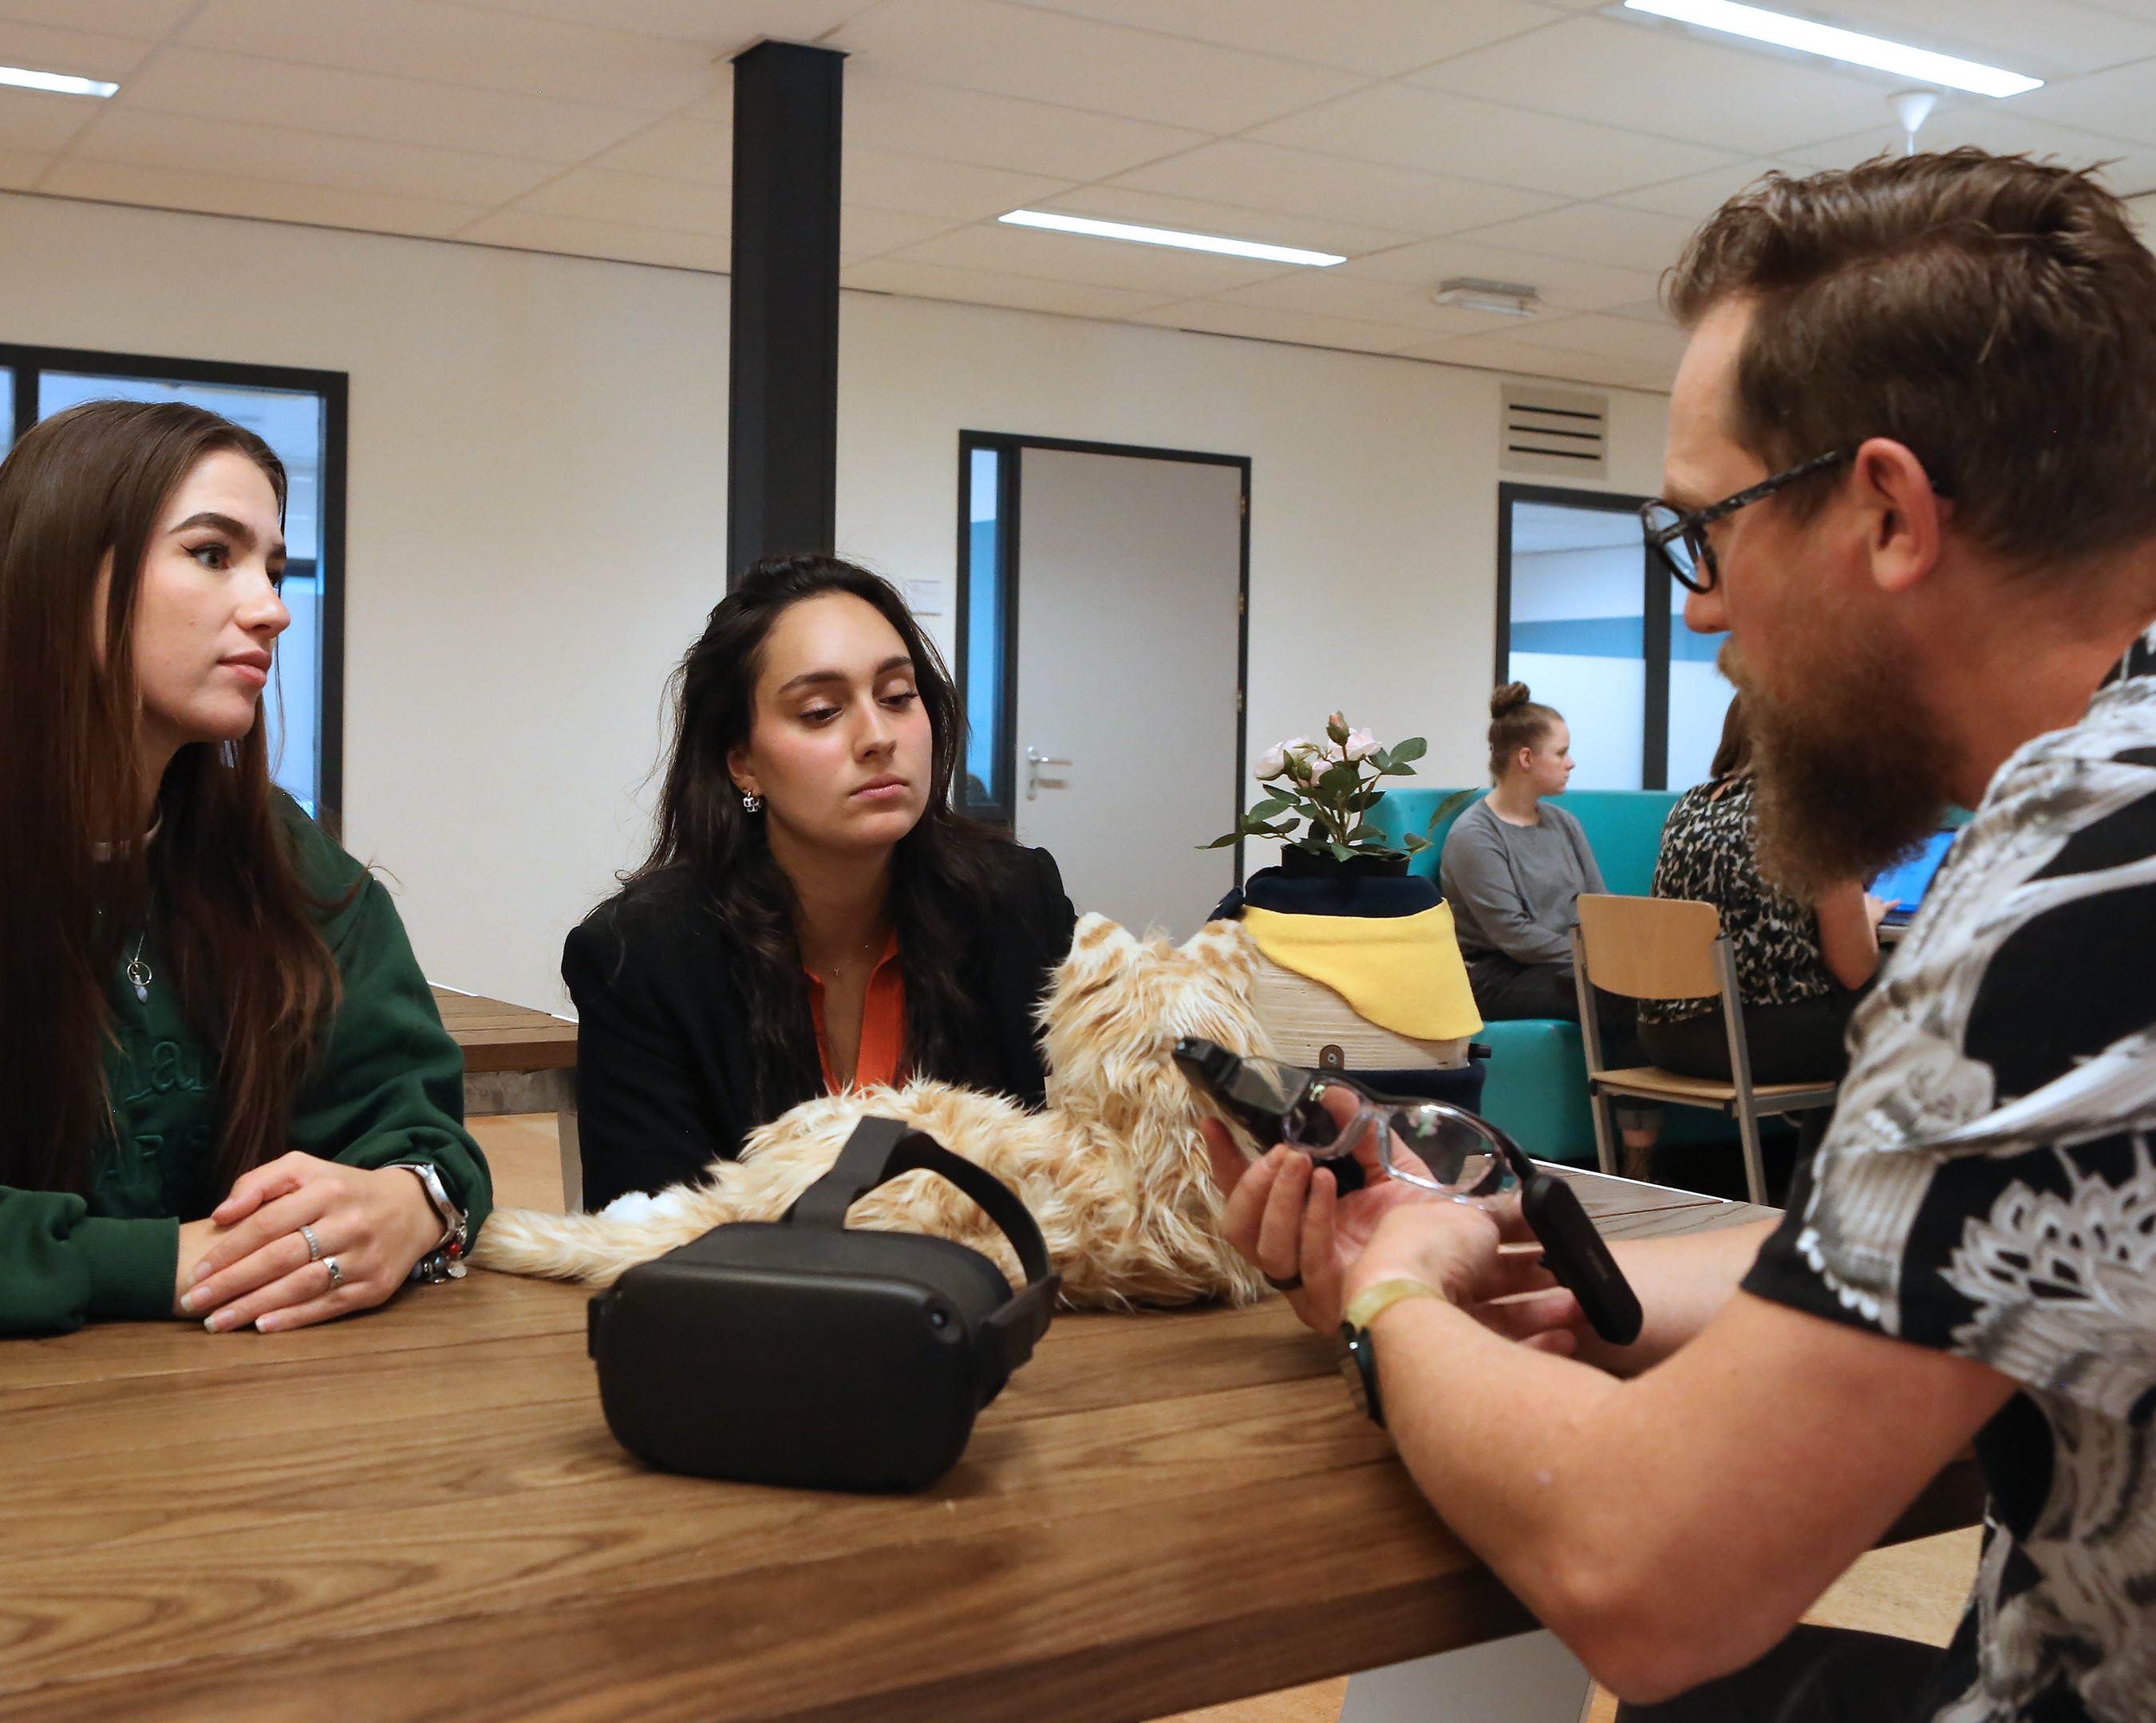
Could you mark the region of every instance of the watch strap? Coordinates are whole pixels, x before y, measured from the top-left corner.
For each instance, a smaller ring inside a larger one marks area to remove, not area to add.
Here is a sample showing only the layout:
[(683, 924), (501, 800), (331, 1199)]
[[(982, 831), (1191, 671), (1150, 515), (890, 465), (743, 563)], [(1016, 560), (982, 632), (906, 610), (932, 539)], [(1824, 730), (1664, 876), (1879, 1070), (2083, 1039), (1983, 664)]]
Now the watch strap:
[(1376, 1283), (1356, 1295), (1343, 1311), (1343, 1323), (1357, 1331), (1368, 1331), (1379, 1314), (1398, 1303), (1411, 1298), (1427, 1297), (1445, 1302), (1443, 1294), (1423, 1282), (1401, 1276)]

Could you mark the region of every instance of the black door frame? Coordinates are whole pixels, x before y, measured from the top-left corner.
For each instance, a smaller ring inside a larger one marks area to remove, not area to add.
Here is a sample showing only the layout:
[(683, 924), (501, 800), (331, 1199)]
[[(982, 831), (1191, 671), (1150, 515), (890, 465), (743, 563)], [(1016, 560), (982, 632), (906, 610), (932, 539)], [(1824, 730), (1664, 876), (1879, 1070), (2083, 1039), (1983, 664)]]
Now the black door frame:
[(15, 373), (13, 436), (18, 440), (36, 424), (39, 373), (49, 370), (188, 383), (316, 393), (326, 401), (320, 519), (321, 551), (316, 573), (320, 584), (321, 664), (316, 812), (318, 821), (333, 834), (340, 830), (342, 810), (344, 719), (345, 576), (349, 385), (348, 373), (5, 343), (0, 342), (0, 366)]
[[(1672, 615), (1668, 578), (1646, 551), (1644, 535), (1641, 543), (1645, 679), (1641, 771), (1642, 789), (1664, 789), (1667, 782), (1669, 698)], [(1510, 680), (1512, 532), (1512, 507), (1520, 501), (1636, 516), (1648, 498), (1614, 492), (1507, 481), (1498, 486), (1496, 596), (1493, 683), (1500, 686)]]
[[(963, 706), (974, 643), (971, 639), (972, 528), (969, 509), (972, 455), (976, 450), (991, 450), (1010, 457), (998, 462), (996, 543), (1004, 579), (1001, 653), (1004, 697), (991, 804), (968, 810), (1015, 829), (1018, 738), (1018, 623), (1021, 591), (1019, 527), (1021, 453), (1029, 449), (1226, 466), (1239, 470), (1240, 477), (1235, 753), (1232, 807), (1238, 820), (1244, 807), (1243, 776), (1247, 738), (1252, 460), (1250, 456), (1019, 434), (961, 429), (959, 435), (958, 467), (956, 671)], [(1244, 844), (1234, 845), (1235, 882), (1240, 887), (1244, 877)]]

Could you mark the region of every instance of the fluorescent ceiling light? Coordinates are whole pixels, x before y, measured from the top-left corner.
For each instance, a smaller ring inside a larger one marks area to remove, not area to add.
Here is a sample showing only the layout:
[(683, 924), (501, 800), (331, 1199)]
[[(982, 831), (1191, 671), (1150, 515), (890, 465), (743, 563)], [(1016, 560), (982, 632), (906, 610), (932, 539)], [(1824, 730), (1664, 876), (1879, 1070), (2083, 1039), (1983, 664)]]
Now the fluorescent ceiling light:
[(998, 218), (1001, 223), (1117, 239), (1310, 266), (1332, 266), (1346, 260), (1342, 255), (1250, 241), (1131, 224), (1048, 212), (1014, 210)]
[(1537, 314), (1542, 306), (1535, 285), (1461, 276), (1442, 281), (1433, 296), (1433, 302), (1440, 306), (1526, 318)]
[(2042, 80), (1976, 63), (1727, 0), (1625, 0), (1626, 8), (1907, 76), (1919, 80), (1994, 97), (2011, 95), (2041, 87)]
[(80, 95), (106, 98), (116, 94), (119, 85), (86, 78), (0, 65), (0, 85), (10, 85), (58, 93)]

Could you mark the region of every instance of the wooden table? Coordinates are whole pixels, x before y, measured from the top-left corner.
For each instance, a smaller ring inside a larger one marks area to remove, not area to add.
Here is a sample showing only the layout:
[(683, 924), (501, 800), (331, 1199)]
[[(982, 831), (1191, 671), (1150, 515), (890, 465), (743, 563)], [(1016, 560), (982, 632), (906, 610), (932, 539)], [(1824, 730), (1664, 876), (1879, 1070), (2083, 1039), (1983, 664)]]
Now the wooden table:
[(564, 1206), (572, 1211), (582, 1208), (580, 1149), (574, 1081), (578, 1027), (573, 1021), (531, 1009), (436, 985), (431, 988), (444, 1026), (465, 1053), (465, 1108), (466, 1117), (553, 1112), (557, 1119)]
[[(911, 1498), (854, 1498), (730, 1486), (646, 1472), (610, 1441), (584, 1353), (582, 1289), (480, 1273), (341, 1325), (279, 1336), (210, 1336), (181, 1324), (118, 1324), (0, 1346), (0, 1719), (324, 1723), (760, 1720), (912, 1723), (1139, 1720), (1510, 1634), (1532, 1624), (1525, 1611), (1430, 1512), (1377, 1431), (1353, 1412), (1328, 1343), (1297, 1327), (1280, 1300), (1248, 1309), (1064, 1318), (979, 1426), (965, 1459), (933, 1492)], [(1582, 1191), (1613, 1237), (1698, 1230), (1759, 1215), (1747, 1206), (1582, 1174)], [(1897, 1530), (1909, 1537), (1973, 1521), (1980, 1497), (1967, 1467), (1946, 1475)]]

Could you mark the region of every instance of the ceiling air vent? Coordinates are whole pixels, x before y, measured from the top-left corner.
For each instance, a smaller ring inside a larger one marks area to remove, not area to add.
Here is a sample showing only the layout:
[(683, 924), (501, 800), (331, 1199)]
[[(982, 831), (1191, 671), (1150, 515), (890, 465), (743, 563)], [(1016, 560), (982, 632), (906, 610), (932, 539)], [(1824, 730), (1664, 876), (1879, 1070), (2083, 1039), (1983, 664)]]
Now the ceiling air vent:
[(1503, 471), (1597, 478), (1607, 476), (1607, 398), (1530, 386), (1509, 384), (1503, 386), (1500, 465)]

